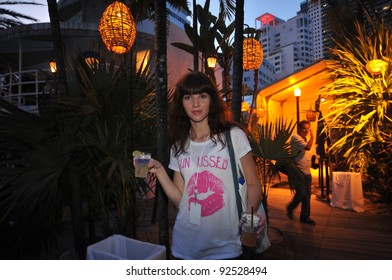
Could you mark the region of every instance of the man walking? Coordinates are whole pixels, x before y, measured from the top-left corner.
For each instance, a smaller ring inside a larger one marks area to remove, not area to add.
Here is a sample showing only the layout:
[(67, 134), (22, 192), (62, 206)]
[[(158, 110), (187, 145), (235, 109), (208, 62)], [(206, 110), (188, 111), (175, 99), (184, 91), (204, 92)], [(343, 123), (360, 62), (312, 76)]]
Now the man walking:
[[(292, 155), (300, 171), (295, 173), (298, 178), (296, 178), (294, 186), (295, 190), (295, 194), (293, 199), (287, 207), (287, 215), (291, 220), (293, 217), (293, 211), (301, 202), (301, 207), (300, 222), (312, 225), (316, 225), (315, 221), (310, 218), (310, 210), (311, 188), (312, 178), (310, 170), (311, 166), (311, 155), (310, 150), (314, 141), (314, 134), (310, 128), (310, 122), (303, 120), (297, 124), (297, 134), (292, 135), (290, 143)], [(310, 134), (310, 138), (307, 139), (308, 134)]]

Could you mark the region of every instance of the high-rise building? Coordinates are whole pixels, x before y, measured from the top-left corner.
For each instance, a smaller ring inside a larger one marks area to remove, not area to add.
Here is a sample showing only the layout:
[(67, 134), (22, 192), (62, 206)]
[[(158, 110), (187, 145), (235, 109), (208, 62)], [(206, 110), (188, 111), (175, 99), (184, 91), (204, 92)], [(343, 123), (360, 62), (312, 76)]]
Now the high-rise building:
[[(257, 88), (260, 89), (264, 87), (274, 83), (277, 81), (275, 73), (275, 68), (268, 60), (264, 60), (261, 66), (257, 71), (258, 71), (257, 78), (257, 84), (258, 84)], [(255, 71), (253, 70), (244, 70), (243, 75), (243, 83), (247, 85), (248, 89), (248, 91), (252, 91), (253, 92), (255, 85)]]
[(366, 13), (368, 13), (373, 20), (380, 20), (382, 19), (388, 23), (392, 27), (392, 0), (373, 0), (363, 1), (364, 9), (361, 7), (362, 1), (360, 0), (347, 0), (347, 4), (350, 10), (353, 15), (359, 14), (359, 20), (362, 20), (367, 23), (368, 19)]
[(311, 21), (311, 28), (313, 32), (314, 59), (317, 61), (324, 57), (324, 44), (323, 42), (325, 29), (323, 27), (323, 19), (325, 15), (325, 12), (321, 3), (326, 1), (322, 0), (314, 0), (312, 1), (305, 1), (301, 2), (301, 12), (307, 13)]
[[(300, 3), (299, 10), (296, 15), (286, 21), (274, 15), (267, 13), (261, 15), (255, 20), (256, 28), (261, 30), (261, 39), (264, 55), (264, 61), (262, 66), (259, 70), (259, 76), (258, 87), (262, 88), (270, 84), (304, 68), (320, 60), (329, 58), (330, 50), (335, 44), (333, 40), (334, 35), (333, 30), (333, 20), (337, 21), (355, 17), (365, 23), (368, 19), (365, 13), (368, 13), (372, 19), (378, 20), (382, 19), (392, 27), (392, 0), (371, 0), (366, 1), (358, 0), (333, 1), (325, 0), (305, 0)], [(253, 89), (254, 85), (254, 71), (244, 71), (244, 83), (247, 84), (249, 89)], [(363, 1), (366, 11), (361, 7)]]
[[(311, 20), (314, 42), (314, 54), (315, 60), (325, 59), (328, 58), (329, 50), (330, 48), (334, 47), (332, 24), (331, 20), (343, 20), (343, 18), (335, 17), (340, 13), (335, 13), (340, 9), (348, 12), (348, 14), (339, 15), (346, 19), (349, 17), (356, 18), (361, 21), (366, 22), (368, 21), (367, 12), (373, 20), (384, 20), (392, 27), (392, 0), (376, 0), (368, 1), (352, 0), (340, 1), (314, 0), (306, 0), (301, 3), (301, 12), (307, 13)], [(366, 11), (361, 7), (363, 1)], [(337, 11), (333, 11), (334, 8)]]
[(166, 5), (168, 9), (167, 11), (169, 16), (169, 20), (171, 24), (175, 24), (181, 28), (184, 29), (184, 25), (185, 23), (190, 24), (190, 21), (184, 9), (178, 9), (172, 6), (171, 4), (167, 3)]
[(264, 52), (264, 59), (268, 60), (275, 68), (276, 76), (278, 80), (311, 64), (315, 61), (313, 51), (314, 53), (313, 40), (313, 32), (311, 26), (311, 20), (306, 13), (298, 12), (297, 15), (285, 21), (271, 14), (266, 13), (257, 18), (256, 21), (260, 23), (260, 27), (256, 27), (261, 30), (261, 41)]

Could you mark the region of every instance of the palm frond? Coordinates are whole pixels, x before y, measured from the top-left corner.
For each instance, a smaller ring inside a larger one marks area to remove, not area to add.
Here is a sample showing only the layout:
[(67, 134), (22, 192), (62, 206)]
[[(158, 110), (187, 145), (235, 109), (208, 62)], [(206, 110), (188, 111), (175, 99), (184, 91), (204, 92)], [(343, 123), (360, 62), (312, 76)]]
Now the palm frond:
[[(325, 131), (341, 130), (339, 137), (335, 137), (330, 148), (330, 152), (341, 156), (339, 164), (345, 167), (344, 171), (351, 170), (360, 170), (365, 178), (380, 178), (380, 173), (388, 179), (382, 181), (389, 181), (392, 177), (392, 173), (384, 168), (391, 165), (389, 140), (392, 132), (392, 62), (390, 58), (392, 54), (392, 35), (390, 26), (382, 21), (376, 22), (369, 18), (369, 26), (355, 22), (355, 38), (346, 38), (344, 43), (337, 43), (337, 47), (331, 51), (336, 60), (327, 67), (334, 78), (330, 84), (322, 88), (319, 93), (332, 101), (328, 113), (323, 118), (327, 124)], [(384, 60), (386, 66), (379, 73), (370, 71), (366, 64), (375, 59)]]

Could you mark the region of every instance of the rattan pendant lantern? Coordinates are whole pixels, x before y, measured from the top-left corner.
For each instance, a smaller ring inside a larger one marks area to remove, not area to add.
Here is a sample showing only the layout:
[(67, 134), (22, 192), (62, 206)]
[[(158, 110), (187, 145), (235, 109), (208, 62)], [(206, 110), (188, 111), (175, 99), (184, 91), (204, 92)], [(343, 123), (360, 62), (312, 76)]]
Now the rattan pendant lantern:
[(124, 4), (117, 0), (107, 7), (102, 16), (99, 23), (98, 29), (102, 39), (105, 45), (108, 50), (118, 54), (123, 54), (129, 52), (131, 49), (136, 37), (136, 25), (133, 17), (131, 13), (129, 8)]
[(259, 41), (253, 38), (244, 38), (243, 43), (243, 69), (246, 70), (254, 70), (259, 69), (263, 61), (263, 52), (262, 47)]
[(386, 71), (388, 64), (387, 62), (381, 59), (372, 59), (374, 60), (370, 60), (366, 65), (366, 70), (370, 73), (374, 75), (378, 75)]

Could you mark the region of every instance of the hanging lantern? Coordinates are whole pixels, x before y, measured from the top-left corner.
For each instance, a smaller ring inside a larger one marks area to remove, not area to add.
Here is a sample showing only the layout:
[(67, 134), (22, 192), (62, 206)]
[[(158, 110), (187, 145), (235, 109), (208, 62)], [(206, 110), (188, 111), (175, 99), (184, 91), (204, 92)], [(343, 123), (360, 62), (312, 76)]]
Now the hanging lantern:
[(123, 54), (130, 51), (135, 40), (136, 36), (136, 25), (132, 15), (129, 9), (125, 4), (116, 1), (107, 7), (102, 16), (99, 23), (98, 29), (102, 39), (107, 49), (118, 54)]
[(253, 38), (245, 38), (243, 41), (243, 69), (246, 70), (254, 70), (259, 69), (263, 61), (263, 52), (262, 47), (259, 41)]
[(264, 118), (266, 111), (266, 102), (265, 97), (258, 95), (256, 99), (256, 114), (258, 118)]
[(313, 110), (307, 110), (306, 113), (306, 120), (310, 122), (315, 122), (317, 118), (317, 112)]
[(217, 57), (215, 55), (211, 55), (207, 57), (207, 64), (209, 68), (215, 68), (217, 60)]
[(310, 103), (310, 107), (309, 110), (306, 111), (306, 120), (310, 122), (315, 122), (317, 118), (317, 111), (313, 109), (312, 103)]
[(57, 65), (56, 61), (52, 59), (53, 60), (50, 60), (49, 64), (50, 70), (52, 73), (56, 73), (57, 71)]
[(247, 112), (249, 110), (249, 106), (250, 107), (248, 102), (243, 101), (241, 104), (241, 111), (243, 112)]
[(383, 60), (379, 59), (375, 59), (370, 61), (366, 64), (366, 70), (370, 73), (375, 75), (379, 75), (380, 74), (384, 71), (386, 71), (387, 66), (387, 62)]

